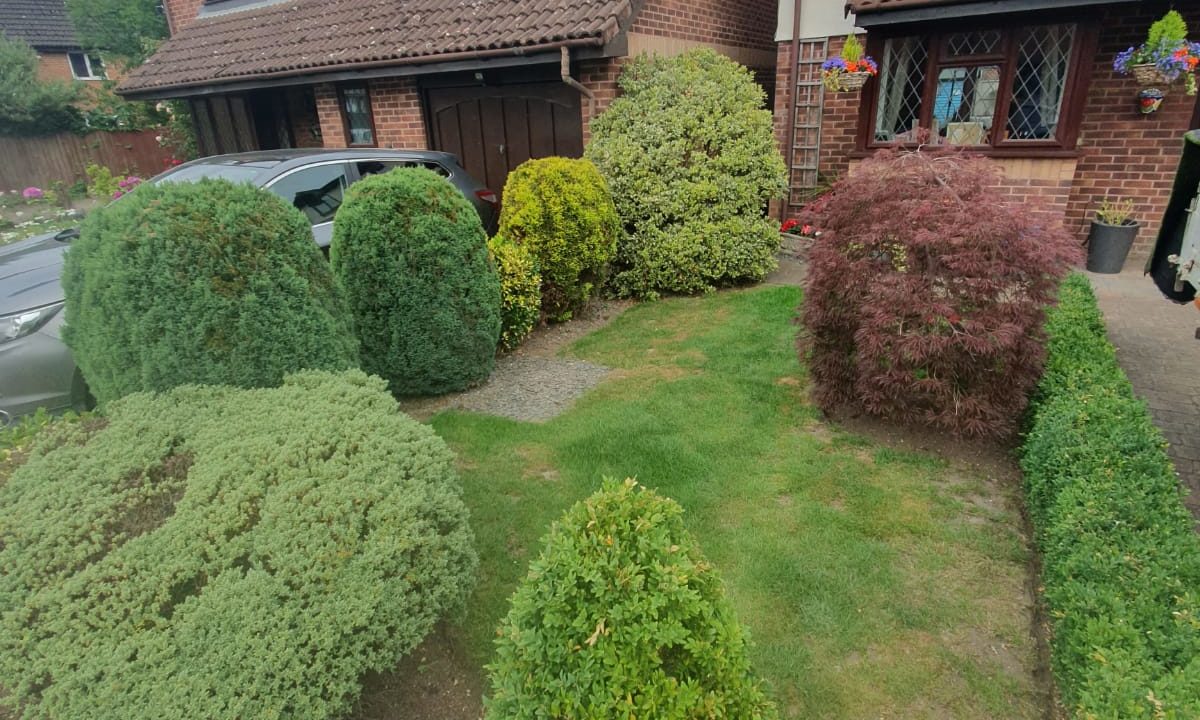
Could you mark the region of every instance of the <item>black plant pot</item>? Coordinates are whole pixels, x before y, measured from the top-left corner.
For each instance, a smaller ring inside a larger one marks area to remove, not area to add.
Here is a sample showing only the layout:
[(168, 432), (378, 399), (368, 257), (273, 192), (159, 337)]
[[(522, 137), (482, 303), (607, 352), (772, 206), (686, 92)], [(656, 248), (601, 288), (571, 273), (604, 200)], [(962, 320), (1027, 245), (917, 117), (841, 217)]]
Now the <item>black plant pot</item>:
[(1114, 274), (1121, 271), (1140, 227), (1139, 223), (1131, 220), (1121, 225), (1113, 225), (1092, 221), (1088, 241), (1087, 270), (1095, 273)]

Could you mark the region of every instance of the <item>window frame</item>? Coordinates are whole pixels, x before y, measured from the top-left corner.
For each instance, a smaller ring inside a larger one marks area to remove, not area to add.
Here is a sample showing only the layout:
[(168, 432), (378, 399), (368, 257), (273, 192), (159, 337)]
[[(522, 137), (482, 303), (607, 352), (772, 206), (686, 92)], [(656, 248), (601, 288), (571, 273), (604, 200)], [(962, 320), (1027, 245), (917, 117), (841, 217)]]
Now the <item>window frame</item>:
[[(351, 148), (377, 148), (379, 141), (373, 110), (373, 102), (369, 84), (365, 82), (342, 83), (337, 87), (338, 95), (338, 106), (343, 128), (343, 134), (346, 147)], [(346, 90), (362, 89), (367, 100), (367, 117), (372, 135), (372, 143), (354, 143), (352, 135), (349, 114), (346, 107)]]
[[(97, 74), (93, 61), (93, 57), (87, 53), (82, 51), (68, 51), (67, 56), (68, 64), (71, 70), (72, 76), (75, 80), (87, 81), (92, 80), (107, 80), (107, 69), (100, 58), (96, 57), (95, 59), (100, 66), (101, 73)], [(82, 58), (84, 65), (88, 72), (88, 76), (81, 76), (77, 74), (75, 64), (73, 60), (75, 56)]]
[[(1019, 59), (1019, 31), (1032, 26), (1072, 24), (1075, 28), (1059, 118), (1054, 138), (1031, 140), (993, 138), (987, 145), (938, 145), (942, 147), (962, 148), (974, 153), (1000, 157), (1076, 157), (1079, 132), (1098, 42), (1099, 26), (1097, 22), (1059, 14), (1035, 16), (1010, 16), (1002, 18), (973, 18), (942, 23), (873, 28), (868, 34), (866, 52), (882, 62), (886, 40), (916, 35), (925, 38), (928, 46), (918, 125), (926, 129), (931, 128), (939, 72), (948, 67), (1000, 65), (1000, 82), (992, 127), (1008, 122), (1013, 94), (1013, 78)], [(917, 143), (876, 141), (875, 137), (880, 81), (874, 76), (866, 86), (860, 103), (855, 155), (863, 156), (886, 147), (917, 148)], [(949, 57), (946, 51), (947, 39), (955, 32), (1001, 30), (1001, 51), (987, 55)]]

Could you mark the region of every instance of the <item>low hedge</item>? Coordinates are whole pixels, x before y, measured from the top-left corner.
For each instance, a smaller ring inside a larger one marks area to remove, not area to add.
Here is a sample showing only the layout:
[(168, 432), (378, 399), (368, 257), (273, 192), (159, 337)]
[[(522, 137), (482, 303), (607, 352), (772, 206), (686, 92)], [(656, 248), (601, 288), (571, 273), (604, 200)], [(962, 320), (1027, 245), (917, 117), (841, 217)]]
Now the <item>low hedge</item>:
[(360, 692), (363, 673), (391, 668), (428, 633), (440, 616), (463, 603), (477, 563), (451, 453), (433, 431), (399, 412), (381, 380), (353, 371), (341, 375), (306, 371), (289, 376), (278, 389), (186, 386), (163, 395), (135, 394), (109, 404), (104, 418), (54, 426), (28, 449), (30, 455), (0, 487), (0, 697), (22, 718), (157, 720), (161, 718), (298, 718), (317, 720), (342, 717)]
[(1029, 509), (1043, 561), (1044, 598), (1053, 623), (1052, 661), (1064, 702), (1078, 718), (1200, 718), (1200, 542), (1181, 497), (1179, 481), (1166, 454), (1164, 440), (1120, 369), (1089, 283), (1082, 275), (1071, 275), (1061, 286), (1058, 305), (1048, 313), (1048, 365), (1033, 402), (1030, 427), (1021, 452)]
[(609, 480), (598, 493), (572, 507), (551, 529), (542, 551), (513, 597), (511, 610), (498, 631), (496, 660), (489, 668), (494, 692), (486, 706), (489, 720), (597, 720), (617, 718), (769, 720), (778, 716), (751, 670), (747, 654), (748, 641), (732, 610), (718, 575), (682, 524), (683, 509), (675, 502), (639, 487), (632, 479), (621, 483)]
[(397, 395), (438, 394), (460, 390), (486, 380), (492, 371), (501, 329), (501, 288), (488, 253), (487, 238), (477, 211), (449, 181), (425, 168), (402, 168), (360, 180), (349, 189), (337, 216), (330, 252), (332, 270), (345, 289), (362, 349), (361, 369), (385, 379)]
[(63, 336), (95, 397), (102, 403), (138, 391), (162, 391), (188, 383), (248, 387), (276, 387), (287, 373), (305, 369), (341, 370), (358, 366), (358, 350), (345, 301), (303, 215), (274, 194), (248, 185), (210, 179), (186, 183), (144, 184), (124, 198), (89, 215), (80, 236), (66, 252), (62, 280), (67, 304)]

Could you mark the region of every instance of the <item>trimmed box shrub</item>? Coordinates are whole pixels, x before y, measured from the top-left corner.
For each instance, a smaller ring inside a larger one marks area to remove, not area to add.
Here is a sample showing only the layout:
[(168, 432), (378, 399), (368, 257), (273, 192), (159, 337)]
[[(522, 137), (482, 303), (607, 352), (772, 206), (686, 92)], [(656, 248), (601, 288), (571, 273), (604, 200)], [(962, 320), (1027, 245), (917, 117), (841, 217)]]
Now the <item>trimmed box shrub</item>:
[(526, 249), (534, 260), (541, 277), (541, 311), (552, 321), (565, 321), (586, 303), (595, 289), (604, 284), (608, 265), (616, 250), (620, 224), (607, 184), (595, 165), (588, 160), (549, 157), (527, 161), (510, 174), (506, 183), (498, 235)]
[(625, 231), (619, 239), (613, 283), (619, 295), (652, 297), (661, 292), (695, 293), (733, 284), (760, 280), (777, 266), (776, 255), (780, 242), (777, 223), (763, 215), (769, 200), (784, 195), (786, 172), (775, 143), (771, 112), (764, 108), (765, 94), (748, 70), (713, 50), (701, 49), (673, 57), (638, 57), (626, 67), (619, 81), (622, 94), (592, 124), (592, 139), (585, 156), (595, 162), (608, 182)]
[(484, 380), (491, 374), (501, 329), (501, 293), (498, 277), (489, 257), (486, 234), (474, 208), (450, 182), (425, 168), (403, 168), (363, 179), (350, 188), (336, 218), (330, 256), (333, 271), (346, 290), (362, 349), (362, 369), (386, 379), (392, 392), (402, 395), (437, 394), (460, 390)]
[(920, 423), (961, 436), (998, 437), (1014, 434), (1044, 361), (1044, 310), (1062, 277), (1081, 252), (1056, 218), (1002, 199), (1000, 170), (989, 160), (948, 152), (887, 153), (867, 160), (806, 211), (804, 220), (822, 232), (809, 253), (809, 284), (802, 317), (809, 334), (805, 344), (819, 405), (828, 410), (843, 406), (906, 423)]
[(513, 596), (511, 610), (498, 631), (496, 661), (489, 667), (494, 695), (487, 704), (487, 717), (494, 720), (557, 718), (576, 720), (627, 717), (679, 720), (687, 718), (736, 718), (747, 720), (778, 717), (753, 676), (747, 656), (748, 641), (734, 615), (715, 569), (704, 558), (682, 522), (682, 508), (676, 503), (629, 481), (606, 481), (600, 491), (571, 508), (551, 529), (542, 552)]
[(1057, 306), (1049, 311), (1047, 370), (1035, 395), (1028, 434), (1021, 451), (1028, 505), (1042, 557), (1044, 597), (1053, 625), (1052, 662), (1064, 702), (1077, 718), (1200, 718), (1200, 542), (1181, 497), (1179, 481), (1165, 452), (1165, 442), (1119, 367), (1088, 280), (1073, 274), (1062, 284)]
[(89, 215), (78, 238), (66, 252), (63, 281), (66, 300), (64, 337), (97, 400), (103, 403), (136, 391), (159, 391), (190, 383), (261, 387), (278, 385), (285, 374), (302, 369), (345, 369), (357, 366), (357, 348), (345, 302), (302, 214), (265, 190), (221, 180), (204, 180), (198, 182), (145, 185), (120, 200)]
[(501, 329), (500, 345), (503, 350), (512, 350), (519, 346), (531, 332), (541, 317), (541, 278), (534, 260), (524, 246), (515, 244), (498, 235), (489, 241), (489, 247), (498, 275), (501, 288)]
[(0, 488), (0, 673), (7, 703), (28, 718), (125, 718), (296, 718), (320, 720), (342, 717), (359, 693), (363, 672), (388, 669), (421, 641), (441, 616), (464, 603), (477, 563), (451, 452), (432, 430), (400, 413), (381, 381), (356, 371), (342, 374), (308, 371), (289, 376), (278, 389), (183, 386), (161, 396), (135, 394), (109, 404), (104, 418), (60, 425), (33, 444), (28, 458)]

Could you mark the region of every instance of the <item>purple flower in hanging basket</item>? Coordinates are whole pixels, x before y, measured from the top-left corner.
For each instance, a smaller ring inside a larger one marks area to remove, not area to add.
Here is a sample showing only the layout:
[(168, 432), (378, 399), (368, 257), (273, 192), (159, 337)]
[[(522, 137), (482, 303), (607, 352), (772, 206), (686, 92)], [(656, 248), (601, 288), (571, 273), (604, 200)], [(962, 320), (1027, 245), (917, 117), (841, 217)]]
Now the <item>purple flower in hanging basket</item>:
[(40, 188), (30, 186), (24, 189), (22, 193), (22, 197), (27, 200), (44, 199), (44, 193)]
[(1114, 70), (1125, 75), (1130, 72), (1130, 67), (1134, 64), (1133, 60), (1136, 50), (1133, 46), (1116, 55), (1113, 65)]
[(827, 72), (832, 71), (846, 71), (846, 62), (840, 57), (834, 57), (826, 60), (822, 65), (822, 70)]

